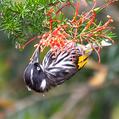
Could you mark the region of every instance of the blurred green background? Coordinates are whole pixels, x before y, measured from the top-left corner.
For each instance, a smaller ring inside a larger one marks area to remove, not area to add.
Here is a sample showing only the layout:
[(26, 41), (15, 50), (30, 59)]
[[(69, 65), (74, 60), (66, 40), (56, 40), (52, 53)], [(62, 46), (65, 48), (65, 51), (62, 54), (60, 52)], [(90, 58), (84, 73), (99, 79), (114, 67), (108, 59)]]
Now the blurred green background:
[[(13, 43), (7, 39), (6, 34), (1, 31), (0, 34), (0, 119), (119, 119), (119, 40), (118, 42), (119, 36), (119, 2), (116, 2), (115, 4), (109, 7), (101, 14), (101, 18), (107, 14), (109, 14), (114, 20), (113, 24), (114, 28), (113, 30), (116, 34), (117, 38), (115, 38), (115, 44), (110, 47), (102, 49), (101, 56), (101, 64), (98, 64), (98, 62), (96, 54), (93, 54), (89, 63), (86, 67), (79, 72), (73, 77), (62, 85), (52, 89), (47, 93), (43, 94), (39, 94), (34, 92), (29, 92), (26, 87), (23, 78), (23, 73), (25, 68), (29, 61), (29, 59), (34, 49), (32, 45), (28, 46), (24, 51), (20, 51), (14, 48), (14, 43)], [(63, 11), (70, 16), (70, 9)], [(98, 0), (98, 3), (102, 2)], [(104, 75), (107, 74), (107, 76)]]

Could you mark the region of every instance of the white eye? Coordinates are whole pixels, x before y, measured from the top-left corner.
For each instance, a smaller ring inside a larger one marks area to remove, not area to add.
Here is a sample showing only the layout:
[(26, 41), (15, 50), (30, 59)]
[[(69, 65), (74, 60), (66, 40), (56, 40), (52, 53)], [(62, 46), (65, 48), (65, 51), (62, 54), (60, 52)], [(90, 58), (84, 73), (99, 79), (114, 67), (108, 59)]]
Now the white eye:
[(38, 72), (40, 69), (40, 67), (37, 67)]

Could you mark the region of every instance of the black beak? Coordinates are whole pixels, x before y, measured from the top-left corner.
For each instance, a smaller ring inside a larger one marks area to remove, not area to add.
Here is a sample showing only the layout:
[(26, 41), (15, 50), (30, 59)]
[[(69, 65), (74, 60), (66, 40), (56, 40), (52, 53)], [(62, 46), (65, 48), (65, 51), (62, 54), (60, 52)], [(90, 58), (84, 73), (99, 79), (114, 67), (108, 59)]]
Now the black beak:
[(39, 49), (38, 47), (35, 51), (31, 60), (31, 63), (38, 63), (39, 61)]

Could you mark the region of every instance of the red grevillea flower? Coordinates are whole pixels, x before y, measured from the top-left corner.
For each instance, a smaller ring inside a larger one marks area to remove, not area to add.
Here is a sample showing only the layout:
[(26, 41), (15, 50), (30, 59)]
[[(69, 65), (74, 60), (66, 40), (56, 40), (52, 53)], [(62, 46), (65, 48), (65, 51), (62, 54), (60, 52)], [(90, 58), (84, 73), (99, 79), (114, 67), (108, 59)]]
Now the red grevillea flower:
[[(47, 12), (46, 15), (48, 18), (47, 24), (49, 24), (48, 29), (49, 27), (49, 31), (40, 36), (37, 36), (33, 38), (24, 45), (24, 47), (37, 38), (38, 39), (40, 39), (38, 44), (37, 44), (34, 46), (40, 47), (41, 51), (43, 51), (45, 47), (50, 47), (51, 49), (55, 49), (59, 48), (62, 49), (68, 45), (69, 43), (74, 42), (77, 44), (81, 44), (83, 45), (90, 44), (94, 50), (95, 50), (98, 55), (100, 61), (100, 50), (101, 46), (100, 44), (102, 40), (107, 39), (113, 42), (112, 38), (110, 36), (111, 30), (110, 32), (111, 27), (108, 25), (114, 20), (109, 15), (107, 16), (108, 20), (104, 23), (97, 23), (96, 19), (97, 11), (103, 9), (117, 0), (111, 0), (104, 5), (100, 7), (96, 8), (96, 0), (93, 0), (93, 4), (92, 8), (88, 11), (84, 12), (81, 14), (78, 13), (80, 9), (80, 2), (75, 2), (77, 3), (73, 4), (70, 2), (69, 1), (63, 4), (62, 5), (60, 9), (57, 3), (56, 6), (52, 6)], [(62, 9), (66, 6), (70, 6), (70, 5), (75, 7), (75, 11), (74, 16), (72, 19), (73, 20), (68, 20), (65, 18), (61, 20), (62, 19), (59, 19), (62, 14), (63, 16)], [(97, 48), (93, 47), (92, 43), (94, 43), (98, 46)], [(56, 12), (56, 8), (58, 9)], [(53, 25), (56, 24), (58, 25)]]
[(44, 34), (43, 35), (40, 40), (39, 44), (40, 44), (42, 50), (46, 47), (50, 46), (52, 49), (55, 48), (62, 48), (70, 41), (67, 40), (69, 36), (70, 35), (66, 33), (64, 29), (66, 27), (64, 26), (59, 26), (59, 27), (54, 30), (55, 31), (49, 32), (48, 32)]

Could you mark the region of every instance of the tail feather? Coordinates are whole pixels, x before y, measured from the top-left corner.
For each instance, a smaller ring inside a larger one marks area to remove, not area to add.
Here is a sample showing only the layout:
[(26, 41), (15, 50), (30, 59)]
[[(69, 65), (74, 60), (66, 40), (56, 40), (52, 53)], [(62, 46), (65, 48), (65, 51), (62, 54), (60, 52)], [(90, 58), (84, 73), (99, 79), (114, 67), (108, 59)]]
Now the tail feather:
[(106, 46), (111, 46), (112, 44), (112, 42), (107, 39), (106, 39), (101, 42), (101, 46), (105, 47)]
[[(94, 48), (98, 48), (99, 46), (95, 43), (91, 44), (84, 45), (78, 44), (79, 48), (83, 51), (86, 53), (84, 54), (90, 55), (92, 53), (93, 49)], [(101, 47), (111, 46), (112, 44), (112, 42), (107, 39), (103, 40), (102, 40), (100, 44), (100, 48)]]
[[(107, 39), (103, 40), (102, 40), (100, 44), (101, 47), (111, 46), (112, 44), (112, 42)], [(99, 46), (95, 43), (92, 44), (87, 44), (86, 47), (88, 49), (92, 49), (92, 46), (96, 48), (97, 47)]]

